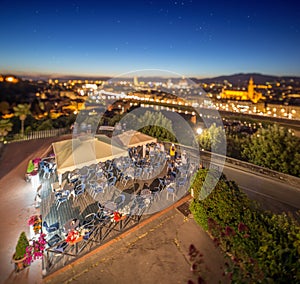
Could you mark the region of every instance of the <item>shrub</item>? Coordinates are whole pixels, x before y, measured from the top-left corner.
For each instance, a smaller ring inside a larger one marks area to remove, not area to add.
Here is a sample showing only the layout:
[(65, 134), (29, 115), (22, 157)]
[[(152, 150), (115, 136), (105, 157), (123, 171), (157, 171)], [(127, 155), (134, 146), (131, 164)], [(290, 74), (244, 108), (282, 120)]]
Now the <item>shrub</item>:
[(23, 259), (26, 253), (26, 249), (29, 244), (29, 242), (26, 236), (25, 232), (22, 232), (19, 237), (17, 244), (15, 253), (14, 258), (16, 260)]
[(292, 215), (283, 213), (278, 215), (262, 210), (255, 202), (250, 200), (238, 187), (234, 182), (226, 180), (225, 176), (221, 177), (211, 194), (205, 200), (199, 200), (198, 196), (201, 192), (202, 185), (208, 172), (207, 170), (200, 170), (197, 174), (192, 184), (195, 194), (195, 198), (191, 204), (190, 209), (197, 223), (211, 234), (216, 244), (220, 246), (225, 253), (232, 256), (231, 264), (227, 267), (231, 274), (231, 278), (234, 283), (275, 283), (300, 283), (300, 224), (294, 219)]

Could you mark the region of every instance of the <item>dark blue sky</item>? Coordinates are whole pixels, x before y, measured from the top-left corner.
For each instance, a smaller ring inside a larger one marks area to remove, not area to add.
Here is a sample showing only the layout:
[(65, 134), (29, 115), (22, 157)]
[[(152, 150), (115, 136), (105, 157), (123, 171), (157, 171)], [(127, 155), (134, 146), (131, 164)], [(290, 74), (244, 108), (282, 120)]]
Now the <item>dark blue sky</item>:
[(0, 47), (0, 72), (32, 72), (95, 75), (114, 75), (139, 69), (150, 68), (170, 70), (188, 76), (211, 76), (244, 72), (257, 72), (278, 75), (300, 75), (300, 6), (294, 1), (178, 1), (62, 1), (40, 1), (0, 1), (1, 42)]

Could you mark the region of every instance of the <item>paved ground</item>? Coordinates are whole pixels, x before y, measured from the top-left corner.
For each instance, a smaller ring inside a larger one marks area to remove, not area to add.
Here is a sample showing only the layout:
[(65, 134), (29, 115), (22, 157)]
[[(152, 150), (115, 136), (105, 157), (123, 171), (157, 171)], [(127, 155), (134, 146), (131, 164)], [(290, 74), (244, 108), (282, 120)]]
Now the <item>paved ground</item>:
[(283, 182), (279, 180), (260, 175), (255, 173), (247, 172), (242, 169), (228, 167), (226, 166), (223, 170), (226, 176), (230, 180), (234, 180), (246, 193), (250, 198), (255, 200), (259, 202), (265, 210), (269, 210), (275, 213), (290, 212), (295, 212), (300, 209), (300, 184), (296, 187)]
[(19, 235), (24, 230), (29, 238), (29, 227), (26, 222), (30, 216), (38, 213), (34, 206), (34, 202), (35, 192), (31, 189), (31, 184), (25, 182), (24, 177), (29, 159), (37, 157), (43, 154), (52, 142), (60, 138), (50, 138), (44, 139), (14, 143), (5, 145), (0, 160), (0, 199), (1, 203), (0, 210), (0, 218), (1, 222), (0, 231), (0, 283), (41, 283), (41, 262), (37, 261), (29, 268), (17, 274), (14, 271), (14, 266), (11, 262), (12, 255), (15, 251), (15, 248)]
[(24, 230), (29, 236), (29, 228), (26, 223), (30, 215), (38, 213), (33, 204), (35, 194), (30, 185), (24, 181), (24, 175), (27, 166), (28, 160), (42, 155), (53, 140), (58, 138), (52, 138), (11, 144), (6, 146), (0, 160), (0, 198), (1, 202), (0, 211), (1, 224), (0, 229), (0, 283), (67, 283), (71, 282), (86, 283), (187, 283), (188, 279), (196, 279), (190, 269), (190, 264), (187, 256), (189, 244), (193, 244), (204, 254), (204, 263), (201, 267), (203, 277), (210, 283), (216, 283), (225, 281), (220, 268), (224, 261), (222, 254), (216, 249), (208, 236), (200, 227), (196, 225), (193, 219), (186, 218), (174, 208), (150, 223), (105, 248), (100, 250), (68, 267), (62, 272), (53, 275), (43, 280), (41, 274), (41, 261), (37, 261), (25, 270), (17, 274), (11, 261), (19, 234)]
[(191, 273), (191, 262), (188, 255), (189, 247), (192, 243), (202, 253), (204, 262), (201, 266), (201, 276), (209, 283), (227, 283), (226, 279), (222, 274), (223, 258), (221, 253), (213, 244), (209, 237), (195, 222), (192, 218), (185, 218), (184, 215), (175, 209), (173, 209), (158, 218), (132, 233), (105, 248), (100, 250), (93, 254), (78, 260), (75, 265), (69, 265), (63, 272), (55, 274), (45, 279), (45, 283), (49, 284), (56, 283), (186, 283), (190, 280), (194, 280), (197, 284), (197, 274)]

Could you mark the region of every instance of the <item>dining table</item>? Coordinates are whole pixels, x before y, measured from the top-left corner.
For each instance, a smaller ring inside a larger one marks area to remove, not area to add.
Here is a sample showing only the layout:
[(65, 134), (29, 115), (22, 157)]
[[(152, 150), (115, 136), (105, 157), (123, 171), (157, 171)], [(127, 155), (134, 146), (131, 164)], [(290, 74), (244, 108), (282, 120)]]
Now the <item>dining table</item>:
[(65, 223), (64, 228), (66, 233), (68, 233), (70, 231), (75, 230), (79, 227), (80, 223), (80, 220), (76, 218), (74, 218), (69, 220)]
[(141, 189), (140, 195), (141, 197), (146, 198), (151, 198), (152, 194), (152, 192), (148, 189), (143, 189), (142, 191)]
[(111, 201), (109, 201), (104, 204), (104, 209), (109, 212), (113, 212), (116, 211), (117, 207), (116, 203)]

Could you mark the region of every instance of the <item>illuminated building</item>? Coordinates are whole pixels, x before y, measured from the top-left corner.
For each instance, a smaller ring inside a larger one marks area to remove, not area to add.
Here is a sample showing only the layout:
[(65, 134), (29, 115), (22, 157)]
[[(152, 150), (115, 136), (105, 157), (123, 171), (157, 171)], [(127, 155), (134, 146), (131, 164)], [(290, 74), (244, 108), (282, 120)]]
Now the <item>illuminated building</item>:
[(220, 94), (222, 99), (239, 100), (249, 100), (255, 103), (257, 103), (262, 97), (262, 93), (255, 91), (255, 86), (252, 78), (250, 78), (247, 91), (239, 90), (230, 90), (223, 88), (221, 94)]
[(133, 81), (134, 85), (134, 86), (138, 86), (139, 85), (138, 78), (139, 77), (135, 76)]
[(5, 79), (6, 82), (13, 83), (18, 83), (19, 81), (19, 79), (14, 76), (6, 76)]

